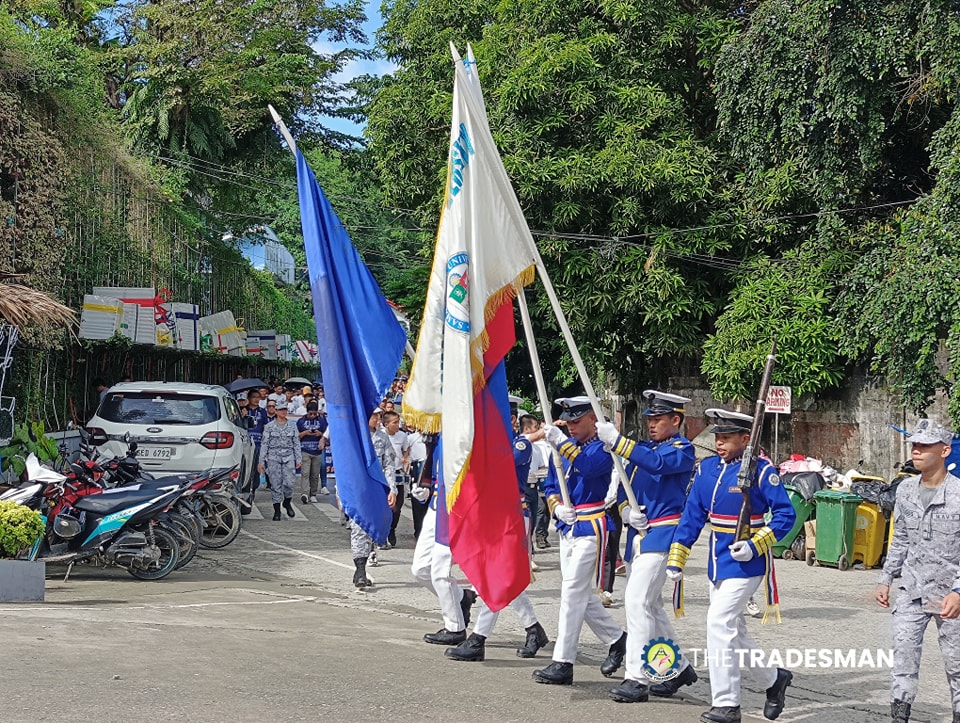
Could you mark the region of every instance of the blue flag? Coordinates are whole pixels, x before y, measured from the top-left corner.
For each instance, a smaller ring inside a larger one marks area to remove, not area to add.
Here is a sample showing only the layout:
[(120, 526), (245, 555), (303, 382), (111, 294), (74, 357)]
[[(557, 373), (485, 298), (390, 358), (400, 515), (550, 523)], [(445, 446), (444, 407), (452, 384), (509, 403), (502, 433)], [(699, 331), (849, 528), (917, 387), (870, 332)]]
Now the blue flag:
[(298, 149), (296, 154), (298, 189), (302, 228), (308, 265), (332, 449), (335, 454), (337, 489), (344, 512), (380, 545), (385, 544), (393, 515), (387, 504), (388, 485), (373, 446), (368, 425), (369, 417), (393, 382), (406, 344), (405, 333), (370, 272), (353, 246), (345, 229), (320, 188), (311, 169)]

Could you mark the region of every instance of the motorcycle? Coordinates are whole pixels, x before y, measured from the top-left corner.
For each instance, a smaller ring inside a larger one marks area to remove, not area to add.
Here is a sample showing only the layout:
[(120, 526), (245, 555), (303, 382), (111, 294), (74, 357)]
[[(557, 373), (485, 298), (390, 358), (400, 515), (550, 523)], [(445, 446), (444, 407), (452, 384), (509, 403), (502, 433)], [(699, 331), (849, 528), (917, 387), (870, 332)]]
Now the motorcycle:
[[(157, 520), (158, 516), (167, 511), (181, 497), (183, 490), (179, 487), (170, 490), (156, 489), (117, 490), (110, 493), (78, 494), (78, 490), (67, 491), (68, 476), (41, 467), (34, 456), (30, 455), (27, 460), (27, 482), (0, 495), (0, 499), (13, 501), (39, 511), (45, 518), (48, 532), (27, 552), (26, 559), (68, 564), (67, 580), (74, 564), (81, 563), (102, 566), (115, 565), (124, 568), (137, 579), (155, 580), (164, 578), (176, 568), (180, 555), (180, 543), (175, 535)], [(65, 497), (70, 504), (61, 504)], [(55, 515), (51, 514), (54, 508), (59, 509)]]

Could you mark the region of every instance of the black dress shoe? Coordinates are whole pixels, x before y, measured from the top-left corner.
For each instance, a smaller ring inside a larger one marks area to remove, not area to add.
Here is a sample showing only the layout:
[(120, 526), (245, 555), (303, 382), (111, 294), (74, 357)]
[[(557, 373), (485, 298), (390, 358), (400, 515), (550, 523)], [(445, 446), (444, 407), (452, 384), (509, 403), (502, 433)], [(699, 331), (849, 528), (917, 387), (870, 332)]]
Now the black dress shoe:
[(571, 685), (573, 681), (573, 663), (552, 662), (550, 665), (543, 669), (534, 671), (532, 675), (533, 679), (538, 683), (558, 685)]
[(465, 630), (457, 632), (452, 632), (444, 628), (434, 633), (427, 634), (423, 636), (424, 641), (431, 644), (452, 646), (462, 643), (466, 638), (466, 634)]
[(785, 703), (785, 695), (786, 689), (791, 683), (794, 675), (789, 671), (782, 668), (778, 668), (776, 682), (766, 690), (766, 699), (763, 712), (766, 719), (773, 720), (777, 719), (783, 710)]
[(471, 608), (477, 599), (477, 595), (475, 591), (467, 589), (464, 589), (461, 596), (460, 604), (465, 627), (469, 626), (471, 618)]
[(526, 638), (524, 646), (516, 650), (517, 656), (523, 658), (531, 658), (535, 657), (538, 650), (546, 646), (549, 642), (548, 636), (540, 623), (538, 622), (526, 629)]
[(648, 686), (643, 684), (638, 681), (630, 679), (625, 679), (620, 685), (609, 690), (609, 697), (615, 701), (628, 703), (645, 702), (649, 699), (649, 690)]
[(474, 633), (472, 633), (466, 640), (456, 647), (450, 648), (445, 651), (445, 657), (455, 660), (464, 661), (483, 661), (485, 656), (485, 637)]
[(672, 679), (659, 683), (650, 686), (650, 693), (659, 697), (669, 697), (673, 695), (683, 686), (690, 685), (698, 680), (698, 676), (692, 665), (688, 665), (678, 676)]
[(608, 655), (600, 667), (600, 672), (607, 677), (612, 677), (622, 665), (625, 657), (626, 649), (627, 633), (623, 632), (620, 638), (610, 646)]
[(741, 719), (741, 713), (740, 706), (733, 706), (729, 707), (713, 707), (708, 711), (701, 714), (701, 721), (708, 723), (740, 723)]

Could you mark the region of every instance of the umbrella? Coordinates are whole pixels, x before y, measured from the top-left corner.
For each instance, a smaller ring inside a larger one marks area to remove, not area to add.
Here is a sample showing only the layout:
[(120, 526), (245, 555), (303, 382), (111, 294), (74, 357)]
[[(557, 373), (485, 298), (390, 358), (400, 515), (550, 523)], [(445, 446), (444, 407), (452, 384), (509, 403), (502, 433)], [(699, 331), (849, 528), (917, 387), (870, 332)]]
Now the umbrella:
[(303, 377), (291, 377), (284, 382), (284, 386), (309, 386), (313, 384), (307, 379)]
[(252, 389), (257, 389), (268, 386), (265, 382), (257, 378), (245, 378), (241, 379), (235, 380), (225, 385), (225, 388), (232, 393), (236, 393)]

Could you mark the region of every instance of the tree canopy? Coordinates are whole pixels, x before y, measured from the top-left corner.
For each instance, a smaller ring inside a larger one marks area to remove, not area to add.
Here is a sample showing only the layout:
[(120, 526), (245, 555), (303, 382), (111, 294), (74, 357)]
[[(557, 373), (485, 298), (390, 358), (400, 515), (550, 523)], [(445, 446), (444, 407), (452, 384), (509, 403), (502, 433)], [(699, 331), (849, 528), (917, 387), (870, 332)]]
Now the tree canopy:
[[(960, 19), (948, 6), (863, 0), (654, 2), (507, 0), (498, 4), (400, 0), (386, 4), (379, 45), (399, 70), (384, 83), (368, 108), (370, 151), (389, 202), (418, 209), (424, 226), (434, 223), (445, 167), (452, 74), (447, 43), (473, 44), (495, 138), (578, 339), (598, 373), (612, 373), (623, 387), (660, 380), (691, 363), (700, 364), (718, 398), (751, 397), (774, 333), (782, 350), (774, 380), (811, 395), (842, 383), (850, 364), (861, 364), (893, 384), (910, 407), (924, 408), (937, 388), (948, 390), (960, 355), (938, 366), (938, 342), (959, 333), (952, 209), (958, 146), (955, 115)], [(557, 337), (544, 319), (538, 337), (548, 344)]]

